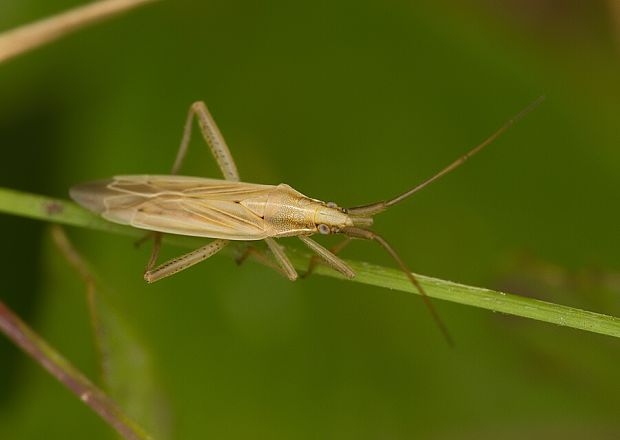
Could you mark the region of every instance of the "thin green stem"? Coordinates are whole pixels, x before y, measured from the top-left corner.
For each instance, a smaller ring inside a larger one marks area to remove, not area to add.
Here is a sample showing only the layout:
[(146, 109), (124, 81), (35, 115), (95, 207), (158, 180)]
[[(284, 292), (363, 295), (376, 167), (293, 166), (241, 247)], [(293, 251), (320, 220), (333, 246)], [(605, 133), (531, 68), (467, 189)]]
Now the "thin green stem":
[[(421, 275), (416, 276), (430, 297), (499, 312), (616, 337), (620, 337), (620, 318), (487, 289), (464, 285)], [(0, 188), (0, 212), (63, 224), (122, 234), (137, 237), (143, 235), (143, 231), (128, 227), (110, 223), (76, 205), (72, 202)], [(410, 293), (417, 293), (405, 275), (399, 270), (356, 261), (346, 261), (358, 275), (352, 281)], [(187, 247), (197, 247), (205, 243), (202, 239), (169, 235), (164, 238), (166, 243)], [(287, 249), (293, 264), (298, 270), (305, 270), (308, 266), (310, 255)], [(325, 266), (317, 266), (315, 273), (338, 278), (343, 278), (340, 274)]]

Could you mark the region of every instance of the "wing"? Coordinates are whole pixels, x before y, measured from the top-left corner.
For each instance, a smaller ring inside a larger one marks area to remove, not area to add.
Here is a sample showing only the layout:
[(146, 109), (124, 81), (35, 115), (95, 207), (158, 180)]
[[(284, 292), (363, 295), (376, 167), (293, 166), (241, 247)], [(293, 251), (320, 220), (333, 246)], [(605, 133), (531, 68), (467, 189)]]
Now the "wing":
[(257, 240), (272, 235), (271, 227), (267, 224), (255, 207), (264, 204), (275, 187), (270, 185), (263, 185), (193, 177), (135, 175), (133, 176), (116, 176), (112, 179), (83, 184), (70, 189), (71, 197), (81, 205), (110, 221), (149, 230), (175, 234), (237, 240)]

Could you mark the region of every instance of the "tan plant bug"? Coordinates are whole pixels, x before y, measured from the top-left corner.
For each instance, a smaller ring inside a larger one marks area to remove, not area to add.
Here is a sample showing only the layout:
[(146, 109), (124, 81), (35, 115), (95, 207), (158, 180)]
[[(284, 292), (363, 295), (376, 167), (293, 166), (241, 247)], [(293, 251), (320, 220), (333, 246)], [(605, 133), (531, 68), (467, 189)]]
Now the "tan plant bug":
[[(179, 149), (170, 175), (125, 175), (78, 185), (70, 189), (70, 196), (82, 206), (113, 222), (151, 231), (154, 241), (152, 254), (144, 274), (145, 280), (150, 283), (176, 273), (208, 258), (226, 246), (232, 241), (249, 241), (264, 240), (278, 263), (275, 267), (291, 280), (297, 279), (298, 274), (275, 238), (296, 236), (325, 262), (348, 278), (355, 277), (354, 271), (336, 255), (354, 238), (376, 241), (391, 255), (421, 295), (446, 338), (451, 339), (419, 282), (388, 242), (370, 229), (375, 215), (399, 203), (462, 164), (470, 157), (481, 150), (542, 101), (540, 97), (480, 144), (430, 178), (394, 198), (353, 208), (343, 208), (332, 202), (327, 203), (307, 197), (286, 184), (269, 185), (240, 182), (238, 171), (229, 149), (205, 104), (201, 101), (194, 103), (190, 108)], [(177, 175), (188, 150), (194, 116), (196, 117), (204, 137), (224, 176), (224, 180)], [(162, 233), (212, 238), (216, 239), (205, 246), (155, 267), (160, 248)], [(316, 234), (343, 234), (347, 239), (329, 251), (309, 237)], [(267, 262), (271, 261), (256, 248), (249, 246), (239, 262), (252, 253)], [(311, 271), (317, 260), (312, 259), (307, 274)]]

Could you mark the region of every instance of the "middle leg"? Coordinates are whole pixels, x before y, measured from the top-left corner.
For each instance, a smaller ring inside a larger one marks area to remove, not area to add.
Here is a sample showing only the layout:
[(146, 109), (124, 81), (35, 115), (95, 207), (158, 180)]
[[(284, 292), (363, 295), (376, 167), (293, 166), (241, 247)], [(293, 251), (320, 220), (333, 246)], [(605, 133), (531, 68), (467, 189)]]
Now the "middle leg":
[(293, 273), (284, 269), (282, 265), (278, 260), (276, 261), (260, 249), (251, 244), (248, 244), (239, 256), (237, 256), (235, 260), (238, 265), (240, 265), (250, 256), (256, 259), (260, 263), (275, 270), (279, 273), (288, 278), (294, 280), (292, 277)]

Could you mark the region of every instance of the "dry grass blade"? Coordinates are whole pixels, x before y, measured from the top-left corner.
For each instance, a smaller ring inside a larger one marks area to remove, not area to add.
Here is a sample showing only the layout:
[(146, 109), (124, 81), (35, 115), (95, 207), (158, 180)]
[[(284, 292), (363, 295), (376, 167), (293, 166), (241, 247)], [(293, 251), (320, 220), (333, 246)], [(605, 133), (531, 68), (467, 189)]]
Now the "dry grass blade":
[(0, 34), (0, 64), (18, 55), (40, 46), (51, 42), (63, 36), (93, 23), (143, 5), (157, 1), (158, 0), (104, 0), (70, 10), (65, 12)]
[(36, 361), (61, 383), (77, 396), (96, 413), (107, 422), (125, 439), (144, 440), (152, 438), (145, 431), (126, 416), (111, 399), (76, 368), (49, 345), (3, 303), (0, 300), (0, 330), (13, 342)]

